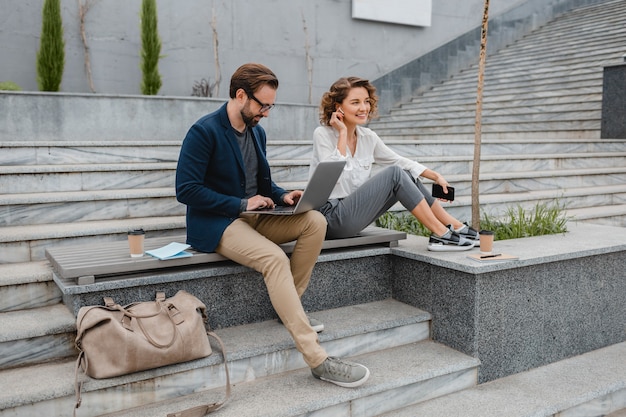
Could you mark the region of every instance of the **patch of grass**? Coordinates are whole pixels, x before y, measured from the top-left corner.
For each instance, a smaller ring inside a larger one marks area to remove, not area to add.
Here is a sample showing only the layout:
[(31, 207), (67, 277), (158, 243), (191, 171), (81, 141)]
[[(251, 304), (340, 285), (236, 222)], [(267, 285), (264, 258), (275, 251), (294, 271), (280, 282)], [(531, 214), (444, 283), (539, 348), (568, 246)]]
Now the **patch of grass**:
[(9, 91), (21, 91), (21, 90), (20, 86), (15, 83), (11, 81), (2, 81), (4, 82), (0, 82), (0, 90)]
[[(504, 216), (496, 218), (483, 213), (480, 224), (481, 228), (494, 231), (496, 240), (503, 240), (551, 234), (567, 233), (566, 223), (571, 219), (565, 216), (565, 206), (557, 201), (553, 204), (537, 203), (533, 209), (527, 210), (520, 205), (509, 208)], [(419, 236), (430, 236), (431, 232), (409, 213), (398, 214), (388, 211), (375, 221), (377, 226), (400, 231)]]
[(525, 210), (520, 206), (509, 208), (504, 216), (500, 218), (491, 217), (483, 213), (481, 221), (481, 228), (495, 231), (495, 240), (502, 240), (536, 236), (552, 234), (558, 234), (567, 232), (566, 223), (571, 219), (565, 216), (565, 206), (556, 201), (554, 204), (550, 205), (543, 203), (537, 203), (532, 210)]

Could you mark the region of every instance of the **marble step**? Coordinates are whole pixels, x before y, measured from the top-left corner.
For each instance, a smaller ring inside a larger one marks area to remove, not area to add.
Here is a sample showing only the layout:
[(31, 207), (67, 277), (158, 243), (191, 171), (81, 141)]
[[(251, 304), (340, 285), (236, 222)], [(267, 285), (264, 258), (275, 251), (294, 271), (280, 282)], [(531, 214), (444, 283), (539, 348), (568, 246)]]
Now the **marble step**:
[[(543, 55), (533, 52), (517, 51), (513, 45), (496, 53), (490, 54), (487, 58), (485, 68), (485, 85), (490, 80), (507, 80), (511, 82), (526, 78), (546, 82), (553, 82), (558, 75), (567, 80), (571, 75), (583, 78), (594, 78), (592, 74), (602, 73), (602, 67), (620, 60), (621, 42), (619, 38), (625, 35), (620, 33), (616, 35), (616, 39), (602, 39), (598, 45), (589, 45), (590, 49), (580, 53), (579, 41), (572, 41), (572, 51), (563, 51), (558, 45), (548, 44), (553, 50)], [(478, 64), (475, 63), (450, 76), (450, 81), (476, 82)], [(544, 75), (545, 79), (538, 76)]]
[[(597, 95), (602, 93), (602, 77), (598, 80), (588, 80), (584, 82), (568, 81), (561, 77), (561, 81), (549, 84), (541, 83), (535, 84), (529, 80), (527, 88), (521, 83), (493, 83), (483, 85), (483, 101), (488, 102), (506, 102), (506, 107), (516, 108), (515, 100), (542, 99), (554, 97), (561, 97), (566, 98), (573, 95), (583, 95), (595, 101)], [(452, 104), (459, 104), (470, 99), (475, 101), (477, 93), (477, 83), (468, 83), (447, 85), (423, 93), (412, 100), (413, 103), (425, 105), (429, 103), (435, 104), (447, 100), (453, 100)], [(537, 104), (551, 104), (541, 102)]]
[[(419, 105), (419, 103), (404, 105), (394, 110), (387, 115), (382, 116), (371, 123), (377, 124), (389, 121), (414, 120), (431, 120), (446, 119), (454, 117), (475, 117), (476, 109), (476, 103), (467, 101), (465, 104), (456, 104), (452, 106), (446, 106), (443, 102), (433, 106)], [(597, 111), (601, 103), (593, 101), (587, 101), (580, 103), (573, 98), (570, 102), (563, 100), (553, 103), (530, 103), (526, 100), (512, 103), (508, 106), (504, 107), (492, 101), (483, 103), (483, 115), (496, 116), (523, 114), (534, 114), (579, 111)]]
[[(539, 154), (571, 152), (607, 152), (624, 149), (624, 141), (603, 139), (590, 141), (573, 138), (558, 140), (539, 137), (531, 142), (514, 138), (509, 140), (483, 140), (481, 154), (541, 153)], [(12, 160), (6, 156), (13, 152), (6, 152), (4, 164), (0, 168), (5, 175), (34, 176), (50, 171), (54, 176), (66, 171), (77, 173), (84, 169), (89, 177), (93, 171), (103, 171), (109, 173), (128, 169), (134, 174), (138, 167), (133, 164), (116, 164), (106, 155), (103, 160), (98, 159), (101, 155), (90, 155), (82, 160), (74, 162), (74, 167), (70, 167), (63, 163), (57, 165), (45, 164), (43, 168), (33, 166), (33, 161), (27, 162), (22, 159)], [(453, 138), (449, 141), (423, 140), (408, 143), (403, 140), (382, 136), (386, 144), (391, 147), (398, 148), (400, 153), (415, 147), (419, 149), (418, 155), (473, 155), (473, 140)], [(267, 151), (269, 160), (273, 170), (286, 166), (302, 165), (304, 160), (307, 164), (312, 154), (312, 141), (269, 141)], [(370, 123), (369, 127), (377, 131), (377, 126), (389, 120), (421, 119), (418, 115), (424, 114), (431, 119), (449, 117), (456, 117), (457, 112), (465, 112), (466, 116), (475, 112), (475, 103), (453, 106), (446, 114), (437, 107), (421, 109), (408, 104), (393, 112), (391, 116), (385, 116)], [(150, 167), (157, 172), (161, 169), (167, 172), (166, 176), (173, 176), (175, 171), (175, 163), (159, 164), (147, 164), (139, 163), (140, 168)], [(534, 111), (547, 111), (533, 102), (520, 102), (518, 107)], [(494, 103), (485, 103), (484, 110), (496, 115), (502, 112), (502, 107)], [(152, 191), (148, 188), (141, 191), (158, 199), (160, 187)], [(44, 152), (50, 145), (43, 143), (30, 142), (33, 148), (43, 147), (39, 151)], [(145, 151), (149, 154), (151, 147), (160, 147), (159, 143), (155, 141), (148, 145), (144, 141)], [(127, 156), (124, 149), (114, 152), (115, 156), (121, 158), (118, 163)], [(92, 192), (95, 200), (99, 200), (97, 193), (105, 189), (97, 187)], [(77, 191), (85, 191), (96, 186), (86, 184)], [(25, 189), (20, 189), (18, 193), (30, 194), (37, 192), (31, 188), (25, 193)], [(273, 172), (274, 176), (280, 177), (280, 171)], [(291, 178), (292, 172), (287, 172), (287, 180)], [(80, 168), (76, 167), (76, 162), (80, 162)], [(582, 98), (573, 98), (575, 102)], [(563, 106), (572, 106), (569, 102)], [(589, 108), (593, 108), (593, 104), (588, 104)], [(86, 148), (91, 145), (83, 144)], [(52, 191), (46, 188), (45, 192)], [(7, 194), (6, 189), (2, 191)]]
[(544, 366), (478, 385), (474, 387), (399, 410), (383, 414), (379, 417), (412, 417), (417, 416), (440, 417), (537, 417), (541, 416), (568, 417), (625, 416), (626, 401), (626, 342), (606, 347)]
[[(504, 50), (487, 58), (485, 69), (485, 86), (492, 82), (500, 82), (504, 81), (513, 83), (526, 79), (541, 83), (551, 83), (559, 80), (566, 81), (578, 78), (582, 80), (589, 79), (594, 79), (602, 75), (602, 67), (607, 65), (616, 64), (621, 61), (621, 41), (614, 40), (612, 44), (603, 39), (601, 46), (595, 48), (592, 52), (559, 58), (555, 58), (554, 50), (550, 55), (544, 57), (536, 56), (531, 53), (516, 52), (514, 48)], [(476, 63), (451, 76), (447, 82), (476, 83), (478, 66)], [(509, 51), (513, 57), (503, 57), (504, 51)], [(556, 48), (552, 44), (550, 48)], [(619, 34), (623, 37), (626, 34)]]
[[(579, 118), (596, 119), (601, 116), (601, 111), (597, 109), (597, 103), (587, 103), (583, 106), (574, 106), (565, 104), (553, 105), (543, 105), (535, 107), (525, 106), (486, 109), (482, 110), (481, 120), (491, 124), (497, 120), (534, 120), (538, 121), (547, 120), (565, 120)], [(434, 109), (423, 106), (412, 111), (405, 111), (401, 113), (393, 113), (375, 120), (375, 131), (381, 127), (406, 126), (418, 126), (444, 124), (459, 120), (465, 123), (469, 120), (475, 122), (476, 112), (475, 104), (474, 108), (458, 109)]]
[[(175, 188), (175, 181), (176, 163), (152, 163), (104, 164), (97, 162), (93, 163), (53, 165), (22, 165), (0, 166), (0, 190), (7, 194), (57, 192), (68, 192), (88, 191), (95, 192), (103, 190), (122, 190), (142, 188), (154, 189), (159, 188)], [(308, 167), (306, 173), (302, 173), (302, 163), (298, 160), (281, 159), (271, 161), (272, 175), (273, 180), (277, 182), (296, 177), (308, 178)]]
[[(545, 131), (538, 131), (532, 130), (522, 131), (518, 130), (509, 132), (504, 131), (490, 132), (482, 131), (480, 135), (482, 141), (506, 141), (510, 140), (527, 141), (532, 141), (540, 139), (558, 140), (578, 139), (595, 140), (600, 139), (600, 131), (596, 128), (581, 130)], [(466, 128), (462, 131), (446, 131), (442, 132), (434, 131), (422, 132), (416, 131), (410, 134), (402, 133), (398, 133), (391, 130), (379, 135), (386, 140), (401, 141), (437, 141), (445, 143), (457, 140), (473, 140), (475, 137), (475, 132)]]
[[(601, 110), (596, 109), (586, 110), (571, 109), (565, 112), (515, 112), (515, 114), (507, 114), (497, 115), (487, 112), (483, 112), (481, 119), (483, 125), (500, 125), (524, 123), (552, 123), (561, 122), (568, 123), (572, 121), (596, 121), (601, 120)], [(440, 118), (431, 118), (425, 117), (417, 119), (410, 118), (396, 119), (387, 119), (378, 121), (376, 125), (376, 130), (397, 128), (399, 129), (406, 128), (421, 129), (425, 127), (436, 127), (444, 125), (449, 126), (471, 124), (473, 128), (475, 120), (475, 112), (467, 112), (464, 114), (452, 114), (446, 113), (440, 114)]]
[(3, 214), (0, 218), (0, 227), (45, 224), (140, 218), (144, 217), (185, 216), (185, 206), (176, 200), (174, 186), (163, 188), (144, 188), (121, 190), (84, 191), (35, 193), (0, 195), (0, 210)]
[(558, 17), (554, 19), (554, 24), (563, 25), (573, 25), (573, 27), (578, 28), (584, 27), (588, 20), (593, 20), (594, 16), (597, 16), (609, 18), (614, 15), (616, 11), (623, 11), (622, 4), (620, 4), (620, 0), (615, 0), (611, 1), (603, 1), (595, 4), (585, 5), (565, 12)]
[[(535, 54), (542, 56), (548, 55), (550, 51), (561, 51), (567, 53), (574, 51), (580, 51), (575, 49), (575, 43), (581, 40), (582, 27), (585, 27), (584, 36), (591, 46), (588, 50), (593, 53), (593, 47), (602, 46), (602, 40), (613, 41), (625, 32), (622, 23), (625, 15), (623, 7), (619, 6), (609, 17), (594, 12), (587, 16), (588, 20), (582, 22), (578, 20), (570, 22), (565, 26), (557, 19), (518, 39), (496, 53), (500, 55), (507, 56), (515, 56), (514, 52), (520, 53), (524, 56), (531, 56)], [(551, 46), (558, 47), (551, 50)], [(557, 54), (557, 58), (561, 55)]]
[[(490, 123), (482, 122), (481, 133), (490, 138), (510, 138), (518, 135), (520, 139), (524, 137), (523, 133), (531, 137), (554, 137), (598, 138), (601, 126), (601, 119), (551, 121), (547, 120), (537, 121), (528, 121), (522, 119), (506, 123)], [(387, 128), (376, 126), (376, 131), (380, 137), (395, 136), (402, 136), (406, 139), (417, 139), (431, 135), (446, 135), (457, 134), (466, 137), (475, 133), (474, 121), (467, 119), (464, 124), (457, 122), (451, 125), (421, 126), (398, 128)]]
[[(42, 141), (28, 141), (0, 142), (0, 166), (49, 165), (94, 164), (106, 164), (171, 163), (166, 166), (177, 163), (179, 154), (180, 142), (168, 142), (160, 141), (156, 139), (151, 141), (132, 141), (120, 142), (92, 141), (60, 141), (56, 142)], [(268, 159), (297, 159), (303, 154), (311, 153), (311, 141), (295, 140), (269, 140), (268, 145)], [(11, 172), (10, 167), (5, 170)]]
[(39, 261), (35, 262), (17, 262), (0, 264), (0, 312), (23, 310), (55, 305), (62, 301), (62, 294), (58, 287), (53, 280), (51, 267), (47, 261)]
[[(372, 367), (380, 373), (372, 376), (370, 392), (402, 387), (423, 379), (441, 377), (438, 382), (448, 379), (448, 391), (475, 385), (478, 361), (442, 346), (429, 342), (430, 314), (391, 299), (369, 303), (316, 312), (310, 314), (325, 323), (326, 329), (320, 335), (320, 341), (331, 355), (346, 357), (371, 354), (385, 362), (394, 361), (395, 370), (386, 372), (380, 367)], [(97, 380), (87, 378), (83, 390), (83, 401), (78, 416), (93, 416), (125, 410), (164, 400), (171, 404), (175, 398), (201, 391), (211, 390), (220, 396), (224, 379), (220, 350), (216, 347), (215, 354), (207, 358), (116, 378)], [(233, 398), (243, 398), (237, 391), (248, 385), (268, 386), (268, 380), (291, 380), (294, 385), (306, 385), (319, 392), (332, 392), (336, 394), (361, 391), (343, 389), (315, 380), (310, 374), (283, 326), (273, 320), (216, 330), (226, 345), (234, 393)], [(43, 415), (54, 417), (69, 415), (74, 399), (74, 362), (69, 360), (52, 363), (0, 371), (0, 415), (22, 416)], [(40, 382), (35, 385), (28, 383), (35, 378)], [(209, 391), (204, 397), (214, 395)], [(297, 375), (294, 380), (288, 375)], [(464, 382), (458, 385), (459, 378)]]
[[(500, 102), (505, 101), (532, 99), (544, 99), (556, 97), (565, 97), (572, 94), (581, 95), (586, 95), (592, 98), (602, 93), (602, 83), (598, 83), (590, 86), (570, 88), (571, 87), (549, 89), (544, 86), (534, 89), (530, 87), (527, 89), (522, 88), (514, 89), (507, 89), (490, 94), (488, 89), (484, 94), (484, 99), (487, 100)], [(444, 91), (441, 92), (436, 89), (431, 90), (424, 93), (414, 100), (421, 102), (431, 100), (438, 102), (450, 98), (456, 102), (476, 97), (476, 85), (469, 84), (471, 88), (455, 91), (448, 92)]]
[(137, 228), (142, 228), (153, 237), (185, 234), (185, 216), (164, 216), (162, 217), (147, 217), (127, 219), (104, 220), (68, 223), (4, 227), (0, 236), (0, 264), (11, 263), (21, 263), (44, 260), (46, 247), (56, 245), (76, 245), (85, 242), (93, 243), (117, 241), (127, 239), (127, 231)]
[[(578, 38), (553, 41), (538, 39), (538, 42), (544, 42), (541, 46), (537, 44), (530, 44), (525, 48), (518, 44), (513, 44), (508, 47), (488, 56), (486, 71), (488, 67), (490, 72), (497, 73), (508, 68), (514, 71), (525, 69), (532, 73), (542, 67), (575, 65), (581, 68), (580, 64), (585, 63), (592, 67), (605, 60), (617, 58), (616, 53), (626, 33), (625, 29), (608, 29), (606, 36), (599, 37), (585, 42), (584, 48), (578, 46), (580, 41)], [(506, 77), (505, 73), (501, 75)]]
[[(596, 109), (601, 107), (602, 95), (598, 93), (588, 94), (578, 92), (574, 90), (564, 91), (560, 94), (548, 95), (544, 94), (540, 97), (515, 97), (509, 94), (500, 96), (498, 95), (484, 97), (483, 106), (483, 110), (487, 110), (503, 108), (530, 107), (560, 105), (562, 104), (575, 106), (578, 103), (588, 102), (596, 104)], [(476, 110), (476, 92), (474, 87), (474, 96), (466, 95), (462, 97), (445, 99), (436, 97), (432, 97), (427, 100), (422, 96), (418, 96), (409, 102), (403, 104), (392, 110), (390, 114), (394, 114), (409, 111), (409, 112), (421, 109), (432, 110), (440, 112), (464, 110)]]
[[(580, 39), (580, 35), (583, 28), (585, 29), (584, 36), (588, 35), (591, 40), (602, 39), (605, 33), (609, 33), (620, 32), (623, 28), (624, 10), (622, 5), (616, 5), (617, 7), (608, 7), (601, 11), (597, 10), (590, 10), (586, 11), (584, 16), (577, 14), (568, 14), (564, 17), (558, 18), (529, 33), (517, 40), (508, 48), (502, 49), (506, 52), (509, 48), (516, 49), (525, 49), (532, 53), (536, 49), (543, 50), (547, 48), (547, 45), (555, 44), (564, 44), (565, 48), (570, 47), (572, 40)], [(583, 9), (579, 9), (570, 13), (578, 13)]]
[[(492, 194), (481, 193), (479, 200), (481, 215), (486, 212), (491, 218), (507, 217), (508, 210), (520, 207), (532, 212), (538, 204), (544, 204), (550, 207), (557, 204), (565, 208), (563, 215), (574, 220), (626, 227), (626, 186), (621, 185), (607, 185), (555, 190), (547, 188), (534, 189), (523, 192)], [(446, 211), (455, 217), (464, 221), (470, 221), (472, 216), (470, 191), (472, 185), (468, 181), (464, 183), (453, 182), (458, 196), (453, 203), (441, 202)], [(407, 212), (399, 203), (392, 207), (390, 211)], [(483, 183), (481, 179), (481, 189)]]
[(589, 207), (567, 210), (567, 215), (570, 216), (579, 221), (588, 223), (605, 225), (619, 227), (626, 227), (626, 205), (623, 194), (619, 200), (623, 204), (616, 204), (597, 207)]
[[(3, 195), (1, 199), (0, 210), (3, 214), (0, 220), (1, 227), (60, 223), (170, 216), (185, 216), (185, 206), (176, 201), (174, 188), (155, 189), (107, 190), (94, 192), (65, 192)], [(563, 188), (577, 185), (577, 180), (568, 177), (578, 175), (578, 169), (618, 167), (626, 166), (626, 148), (624, 152), (530, 155), (485, 155), (481, 157), (481, 172), (483, 176), (491, 172), (524, 172), (551, 171), (552, 175), (558, 175), (559, 170), (572, 170), (558, 187)], [(468, 156), (449, 157), (435, 156), (423, 156), (419, 146), (404, 146), (397, 150), (408, 158), (416, 160), (445, 175), (451, 181), (451, 175), (471, 175), (474, 157)], [(290, 182), (278, 182), (288, 189), (305, 188), (308, 171), (308, 160), (304, 160)]]
[[(523, 77), (530, 74), (535, 75), (543, 73), (549, 76), (549, 73), (562, 73), (563, 75), (583, 73), (588, 73), (594, 69), (601, 69), (603, 65), (620, 63), (612, 60), (620, 60), (621, 40), (625, 33), (618, 33), (611, 37), (604, 38), (595, 45), (580, 47), (582, 41), (578, 39), (573, 39), (569, 48), (565, 49), (554, 43), (546, 43), (546, 48), (552, 48), (552, 51), (541, 53), (541, 52), (517, 50), (514, 45), (492, 54), (487, 57), (485, 71), (486, 78), (511, 78), (519, 76)], [(479, 64), (475, 63), (463, 69), (451, 77), (462, 79), (468, 77), (468, 74), (476, 73)]]
[[(174, 216), (150, 217), (51, 224), (4, 227), (0, 240), (0, 263), (27, 262), (33, 260), (43, 260), (45, 247), (51, 245), (65, 245), (78, 244), (83, 241), (96, 242), (104, 242), (125, 239), (127, 230), (142, 227), (153, 236), (165, 236), (184, 233), (185, 223), (184, 215)], [(620, 186), (626, 182), (626, 168), (577, 168), (566, 170), (538, 170), (514, 173), (509, 171), (486, 173), (481, 173), (480, 182), (483, 204), (487, 204), (491, 197), (493, 203), (484, 208), (494, 209), (518, 203), (520, 195), (529, 202), (552, 200), (568, 193), (575, 193), (578, 188), (586, 188), (574, 198), (570, 204), (588, 204), (597, 208), (598, 201), (589, 201), (585, 196), (591, 192), (588, 188), (610, 186), (610, 190), (601, 191), (614, 199), (620, 200)], [(454, 204), (457, 210), (463, 206), (464, 190), (468, 192), (471, 188), (471, 174), (446, 174), (446, 179), (457, 188), (459, 197)], [(548, 194), (539, 199), (533, 194), (540, 191)], [(613, 200), (605, 202), (614, 204)]]
[[(279, 417), (302, 416), (350, 416), (373, 417), (409, 404), (414, 404), (434, 398), (439, 398), (474, 386), (476, 377), (472, 359), (437, 343), (425, 341), (358, 356), (351, 358), (367, 366), (372, 374), (367, 384), (355, 389), (345, 389), (313, 379), (308, 370), (298, 370), (257, 381), (249, 382), (236, 386), (232, 400), (218, 412), (224, 417)], [(145, 417), (163, 415), (205, 403), (219, 400), (219, 389), (194, 394), (165, 403), (155, 404), (105, 415), (109, 417)]]
[(0, 142), (0, 166), (15, 165), (61, 165), (89, 163), (96, 161), (102, 164), (141, 163), (166, 163), (177, 162), (180, 149), (181, 141), (160, 141), (156, 139), (152, 141), (116, 141), (110, 142), (102, 141), (30, 141)]
[(59, 192), (108, 190), (117, 189), (126, 189), (139, 187), (148, 188), (174, 187), (174, 174), (176, 167), (176, 163), (138, 163), (116, 164), (104, 164), (92, 161), (92, 163), (51, 165), (24, 165), (0, 166), (0, 188), (6, 193), (18, 193), (23, 192), (36, 193), (54, 191)]
[(0, 370), (11, 368), (28, 366), (45, 362), (57, 360), (69, 357), (75, 357), (78, 353), (74, 347), (74, 340), (76, 336), (75, 316), (62, 303), (49, 306), (0, 313), (0, 327), (2, 331), (0, 335)]

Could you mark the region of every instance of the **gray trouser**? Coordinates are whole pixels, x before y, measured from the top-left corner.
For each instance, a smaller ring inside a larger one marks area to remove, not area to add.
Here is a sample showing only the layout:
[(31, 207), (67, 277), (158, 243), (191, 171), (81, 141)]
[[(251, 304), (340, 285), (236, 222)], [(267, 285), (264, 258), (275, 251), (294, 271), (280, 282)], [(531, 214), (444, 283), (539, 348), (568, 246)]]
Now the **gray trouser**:
[(398, 201), (410, 212), (425, 198), (430, 207), (435, 200), (419, 180), (413, 180), (412, 176), (401, 168), (396, 166), (390, 166), (371, 178), (350, 195), (342, 199), (331, 200), (319, 209), (326, 218), (328, 223), (326, 237), (331, 239), (354, 236), (378, 218)]

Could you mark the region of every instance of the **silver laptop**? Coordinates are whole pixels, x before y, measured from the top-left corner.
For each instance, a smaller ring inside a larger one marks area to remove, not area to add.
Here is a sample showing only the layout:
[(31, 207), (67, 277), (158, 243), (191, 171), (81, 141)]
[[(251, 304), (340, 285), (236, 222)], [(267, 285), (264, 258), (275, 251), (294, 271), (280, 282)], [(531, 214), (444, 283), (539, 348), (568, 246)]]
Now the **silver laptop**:
[(303, 193), (296, 205), (292, 206), (281, 206), (277, 205), (272, 208), (267, 208), (245, 211), (242, 213), (249, 214), (290, 215), (303, 213), (310, 210), (317, 209), (326, 203), (344, 168), (346, 161), (341, 159), (340, 161), (328, 161), (320, 162), (316, 168)]

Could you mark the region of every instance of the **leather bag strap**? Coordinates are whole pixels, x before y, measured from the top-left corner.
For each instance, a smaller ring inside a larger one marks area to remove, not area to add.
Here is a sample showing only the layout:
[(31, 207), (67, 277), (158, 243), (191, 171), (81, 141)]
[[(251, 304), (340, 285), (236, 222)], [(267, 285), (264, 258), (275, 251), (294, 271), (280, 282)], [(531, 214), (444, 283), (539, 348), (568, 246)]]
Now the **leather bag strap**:
[[(231, 389), (229, 373), (227, 362), (226, 350), (222, 340), (218, 335), (211, 331), (207, 331), (207, 335), (212, 337), (218, 341), (222, 353), (225, 372), (226, 383), (225, 386), (225, 397), (223, 401), (194, 407), (178, 412), (167, 414), (167, 417), (202, 417), (222, 407), (229, 400), (231, 393)], [(76, 410), (80, 407), (82, 400), (81, 394), (83, 382), (79, 382), (79, 372), (81, 360), (84, 360), (84, 352), (81, 350), (77, 359), (75, 367), (75, 396), (76, 400), (73, 412), (73, 417), (76, 417)]]
[(231, 388), (228, 368), (227, 363), (226, 351), (223, 342), (215, 332), (207, 331), (207, 335), (211, 336), (217, 340), (220, 346), (222, 353), (226, 379), (225, 390), (225, 397), (223, 401), (194, 407), (174, 413), (167, 414), (167, 417), (202, 417), (222, 407), (229, 400), (231, 393)]

